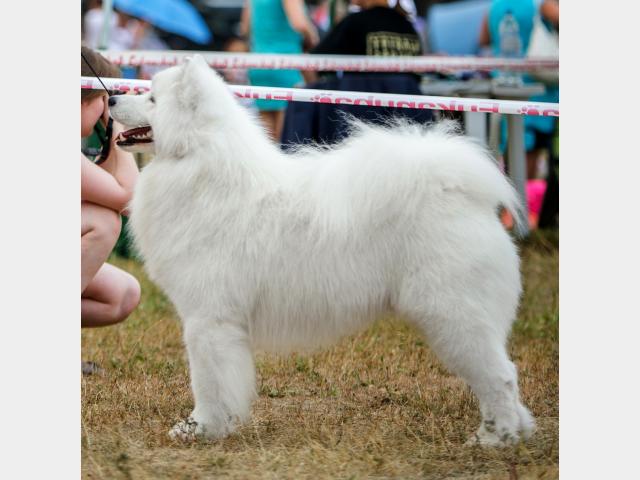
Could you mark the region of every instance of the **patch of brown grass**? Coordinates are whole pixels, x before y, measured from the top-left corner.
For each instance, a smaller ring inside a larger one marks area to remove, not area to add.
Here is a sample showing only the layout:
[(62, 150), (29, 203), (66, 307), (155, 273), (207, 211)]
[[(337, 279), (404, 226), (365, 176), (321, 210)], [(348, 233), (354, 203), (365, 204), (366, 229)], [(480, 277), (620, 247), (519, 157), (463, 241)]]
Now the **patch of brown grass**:
[(479, 424), (477, 401), (461, 380), (447, 373), (417, 332), (397, 319), (383, 319), (362, 334), (347, 338), (333, 348), (312, 354), (294, 354), (282, 357), (260, 354), (256, 357), (259, 396), (253, 407), (253, 420), (224, 441), (184, 444), (169, 440), (167, 433), (174, 422), (189, 414), (193, 406), (179, 322), (167, 299), (150, 283), (137, 262), (114, 259), (115, 263), (132, 272), (143, 284), (143, 300), (130, 319), (116, 327), (82, 331), (83, 358), (97, 362), (104, 372), (82, 378), (82, 473), (84, 478), (190, 478), (280, 479), (285, 478), (450, 478), (469, 479), (558, 478), (558, 258), (557, 235), (536, 235), (522, 246), (525, 293), (509, 349), (519, 368), (521, 394), (537, 420), (538, 430), (530, 441), (504, 450), (462, 446)]

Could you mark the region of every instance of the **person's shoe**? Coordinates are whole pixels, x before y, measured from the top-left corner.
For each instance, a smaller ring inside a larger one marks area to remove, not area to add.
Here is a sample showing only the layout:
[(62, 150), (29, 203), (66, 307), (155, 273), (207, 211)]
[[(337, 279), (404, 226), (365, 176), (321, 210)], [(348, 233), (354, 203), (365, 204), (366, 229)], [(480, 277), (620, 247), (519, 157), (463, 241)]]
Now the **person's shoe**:
[(85, 375), (89, 375), (102, 373), (103, 371), (95, 362), (87, 361), (83, 361), (81, 362), (82, 370), (82, 374)]

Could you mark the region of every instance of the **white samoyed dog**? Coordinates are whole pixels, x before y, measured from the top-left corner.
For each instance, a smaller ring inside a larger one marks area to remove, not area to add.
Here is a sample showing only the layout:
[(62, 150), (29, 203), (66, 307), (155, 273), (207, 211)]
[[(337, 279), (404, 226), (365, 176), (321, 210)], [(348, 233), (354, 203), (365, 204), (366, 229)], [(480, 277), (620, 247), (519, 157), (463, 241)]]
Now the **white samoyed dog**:
[(485, 149), (446, 126), (425, 127), (403, 123), (381, 127), (354, 122), (352, 135), (339, 146), (306, 148), (292, 154), (283, 154), (248, 111), (238, 103), (221, 78), (199, 56), (161, 72), (154, 76), (149, 94), (111, 97), (111, 116), (131, 129), (119, 135), (118, 145), (131, 151), (152, 150), (156, 156), (140, 175), (130, 207), (132, 236), (150, 277), (166, 292), (181, 317), (195, 403), (191, 417), (175, 425), (169, 434), (182, 439), (225, 437), (249, 417), (255, 390), (254, 348), (282, 352), (326, 345), (367, 326), (382, 314), (393, 312), (418, 326), (441, 361), (469, 384), (479, 400), (482, 417), (480, 428), (470, 441), (490, 445), (504, 445), (529, 436), (533, 430), (533, 417), (520, 401), (516, 368), (504, 349), (521, 295), (519, 259), (515, 246), (497, 217), (499, 204), (518, 215), (518, 196)]

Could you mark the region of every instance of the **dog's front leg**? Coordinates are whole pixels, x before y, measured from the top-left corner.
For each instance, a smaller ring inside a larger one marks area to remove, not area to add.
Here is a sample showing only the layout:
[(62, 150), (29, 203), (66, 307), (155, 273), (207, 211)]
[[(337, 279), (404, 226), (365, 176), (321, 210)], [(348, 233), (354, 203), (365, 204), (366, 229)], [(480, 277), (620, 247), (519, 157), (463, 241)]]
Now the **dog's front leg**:
[(184, 338), (189, 360), (191, 381), (195, 404), (194, 410), (189, 418), (177, 423), (169, 433), (171, 437), (186, 440), (192, 440), (199, 436), (210, 438), (222, 438), (233, 432), (237, 425), (250, 417), (251, 403), (255, 395), (255, 368), (246, 330), (236, 324), (208, 319), (190, 318), (184, 321)]

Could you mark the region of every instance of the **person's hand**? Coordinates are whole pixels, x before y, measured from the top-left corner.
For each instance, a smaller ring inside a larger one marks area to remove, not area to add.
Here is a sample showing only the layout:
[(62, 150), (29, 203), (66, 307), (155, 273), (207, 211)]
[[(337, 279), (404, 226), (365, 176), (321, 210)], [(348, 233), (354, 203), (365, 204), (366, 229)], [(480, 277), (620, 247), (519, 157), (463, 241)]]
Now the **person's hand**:
[[(113, 119), (112, 124), (112, 129), (111, 146), (110, 157), (114, 156), (117, 162), (117, 157), (123, 155), (131, 157), (131, 161), (135, 164), (135, 160), (133, 158), (133, 154), (124, 151), (119, 148), (115, 143), (120, 133), (126, 130), (124, 126), (120, 123)], [(122, 215), (128, 217), (130, 214), (129, 207), (128, 205), (119, 213)]]
[[(112, 135), (110, 140), (111, 142), (111, 149), (112, 153), (115, 146), (115, 142), (119, 134), (126, 129), (122, 125), (113, 118), (112, 125)], [(110, 116), (108, 103), (109, 97), (104, 97), (104, 110), (102, 118), (105, 126), (106, 126)]]
[(124, 126), (120, 123), (118, 122), (114, 119), (112, 123), (112, 147), (115, 146), (115, 142), (119, 134), (125, 130)]
[(308, 26), (304, 33), (303, 45), (305, 50), (309, 50), (315, 47), (319, 42), (319, 35), (317, 30), (315, 26), (310, 22), (308, 22)]
[(103, 114), (101, 118), (104, 128), (105, 126), (105, 129), (109, 119), (109, 108), (108, 104), (109, 96), (103, 96), (104, 107), (103, 108)]
[[(108, 150), (108, 154), (104, 162), (99, 163), (101, 167), (109, 171), (113, 170), (117, 163), (116, 140), (121, 132), (125, 130), (122, 124), (118, 123), (113, 119), (111, 119), (111, 134), (108, 140), (110, 144)], [(108, 103), (109, 97), (105, 95), (104, 100), (104, 108), (101, 120), (106, 129), (110, 118), (110, 116)]]
[(129, 217), (130, 215), (130, 210), (128, 204), (123, 210), (119, 212), (122, 216)]

